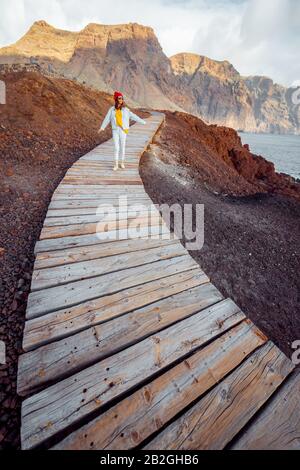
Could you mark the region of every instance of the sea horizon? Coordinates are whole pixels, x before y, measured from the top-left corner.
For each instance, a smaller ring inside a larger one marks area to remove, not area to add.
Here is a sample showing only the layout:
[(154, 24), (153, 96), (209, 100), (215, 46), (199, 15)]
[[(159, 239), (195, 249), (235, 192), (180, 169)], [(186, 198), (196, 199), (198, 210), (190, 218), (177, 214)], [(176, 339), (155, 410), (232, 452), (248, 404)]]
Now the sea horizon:
[(245, 132), (238, 131), (238, 132), (243, 144), (248, 144), (252, 153), (259, 155), (274, 163), (276, 172), (285, 173), (297, 179), (300, 179), (300, 135), (294, 134), (274, 134)]

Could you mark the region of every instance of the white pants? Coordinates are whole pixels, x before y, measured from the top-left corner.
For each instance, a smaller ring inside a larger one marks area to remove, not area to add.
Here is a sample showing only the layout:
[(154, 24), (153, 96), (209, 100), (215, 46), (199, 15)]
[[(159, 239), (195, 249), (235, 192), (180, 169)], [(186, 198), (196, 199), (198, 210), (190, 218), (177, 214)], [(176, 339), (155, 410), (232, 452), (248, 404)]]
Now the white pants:
[(113, 129), (112, 132), (114, 144), (114, 152), (115, 162), (118, 163), (119, 156), (119, 152), (121, 149), (121, 157), (123, 162), (125, 158), (125, 150), (126, 138), (127, 134), (123, 131), (121, 127), (118, 127), (118, 129)]

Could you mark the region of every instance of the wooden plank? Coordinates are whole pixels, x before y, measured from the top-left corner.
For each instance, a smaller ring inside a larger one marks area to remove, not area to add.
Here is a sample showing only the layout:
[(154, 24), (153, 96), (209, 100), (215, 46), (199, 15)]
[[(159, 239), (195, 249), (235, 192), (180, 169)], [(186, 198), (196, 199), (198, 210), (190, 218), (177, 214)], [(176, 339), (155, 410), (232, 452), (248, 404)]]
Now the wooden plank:
[[(97, 209), (99, 205), (110, 203), (110, 204), (117, 205), (119, 204), (119, 196), (113, 196), (102, 196), (95, 199), (63, 199), (52, 201), (49, 206), (47, 215), (51, 211), (55, 210), (60, 211), (69, 209), (93, 209), (92, 213), (96, 213), (96, 209)], [(152, 205), (153, 203), (150, 198), (146, 195), (142, 197), (139, 196), (135, 197), (132, 195), (126, 194), (127, 202), (130, 206), (132, 203)]]
[(68, 170), (64, 177), (64, 182), (66, 182), (70, 179), (81, 180), (101, 180), (105, 181), (107, 178), (111, 178), (120, 180), (127, 179), (130, 181), (134, 180), (135, 181), (141, 181), (138, 169), (124, 169), (117, 171), (113, 171), (113, 167), (109, 168), (105, 168), (101, 170), (97, 170), (93, 169), (89, 170)]
[(234, 450), (300, 450), (300, 370), (298, 369), (282, 386), (278, 392), (271, 398), (262, 412), (257, 415), (246, 430), (230, 448)]
[(28, 321), (25, 324), (23, 339), (23, 349), (27, 351), (68, 336), (84, 329), (97, 325), (131, 311), (190, 288), (209, 282), (209, 278), (200, 270), (196, 268), (139, 285), (89, 301), (83, 302), (76, 306), (56, 311)]
[(182, 410), (216, 384), (227, 374), (241, 363), (247, 355), (264, 343), (266, 339), (249, 320), (245, 320), (211, 343), (120, 402), (98, 417), (71, 434), (53, 448), (60, 450), (83, 450), (87, 449), (124, 450), (132, 449), (141, 443), (173, 418)]
[[(73, 190), (68, 192), (58, 192), (53, 194), (51, 201), (51, 206), (53, 202), (64, 200), (66, 204), (68, 200), (76, 199), (75, 200), (85, 199), (83, 200), (103, 199), (107, 198), (112, 201), (115, 196), (116, 202), (118, 197), (130, 196), (130, 193), (125, 191), (115, 192), (111, 194), (108, 192), (99, 191), (99, 192), (95, 191), (79, 192), (78, 193)], [(145, 197), (145, 193), (140, 192), (136, 194), (136, 199), (139, 199), (141, 197)], [(110, 187), (108, 184), (107, 186), (109, 189)], [(100, 202), (103, 203), (103, 201)]]
[(64, 177), (64, 182), (67, 182), (72, 179), (76, 180), (83, 180), (81, 181), (89, 180), (104, 181), (107, 179), (122, 180), (126, 179), (129, 181), (137, 181), (141, 182), (138, 169), (124, 169), (117, 171), (113, 171), (113, 163), (111, 168), (105, 168), (101, 170), (97, 170), (93, 169), (89, 170), (68, 170)]
[[(67, 171), (66, 175), (71, 176), (69, 175), (80, 176), (86, 176), (90, 177), (97, 176), (105, 176), (110, 175), (110, 171), (113, 175), (114, 174), (116, 173), (112, 173), (112, 166), (108, 167), (108, 166), (101, 167), (101, 166), (97, 168), (93, 168), (79, 167), (81, 168), (72, 167)], [(125, 176), (139, 176), (138, 164), (135, 168), (131, 167), (127, 167), (126, 162), (125, 163), (125, 169), (120, 169), (120, 173), (116, 174), (122, 176), (122, 178)]]
[(123, 270), (124, 269), (130, 268), (156, 262), (162, 260), (166, 260), (180, 256), (186, 256), (187, 252), (181, 244), (177, 243), (165, 246), (150, 248), (134, 252), (118, 254), (99, 259), (95, 259), (84, 261), (80, 261), (75, 263), (41, 269), (35, 269), (32, 275), (31, 291), (43, 289), (101, 275)]
[(68, 248), (68, 250), (56, 250), (37, 254), (34, 266), (34, 270), (50, 267), (64, 265), (81, 261), (85, 261), (93, 259), (97, 259), (124, 253), (136, 252), (147, 249), (181, 243), (177, 240), (152, 240), (145, 237), (140, 239), (131, 239), (111, 241), (97, 245), (86, 246), (82, 247)]
[[(85, 182), (81, 184), (75, 184), (69, 183), (63, 179), (60, 184), (56, 189), (54, 194), (65, 194), (71, 192), (75, 192), (78, 185), (79, 193), (89, 192), (88, 190), (89, 186), (94, 191), (101, 194), (106, 194), (111, 193), (112, 195), (121, 192), (127, 193), (129, 195), (136, 193), (137, 197), (139, 195), (146, 194), (144, 186), (138, 186), (133, 188), (131, 184), (122, 183), (122, 181), (118, 184), (111, 185), (111, 187), (104, 183), (89, 184)], [(117, 174), (118, 176), (121, 172), (121, 169), (120, 172), (113, 172), (113, 175)], [(107, 173), (111, 170), (107, 169)]]
[[(113, 145), (115, 145), (111, 142), (109, 147), (104, 151), (103, 151), (96, 153), (87, 154), (80, 158), (80, 161), (85, 162), (85, 161), (94, 162), (114, 162), (114, 154)], [(140, 157), (140, 153), (143, 151), (142, 146), (139, 145), (134, 147), (129, 147), (129, 145), (126, 145), (127, 149), (127, 158), (132, 162), (139, 161)]]
[(229, 298), (210, 307), (207, 315), (202, 311), (167, 328), (122, 351), (99, 362), (68, 378), (63, 380), (24, 400), (22, 404), (22, 420), (21, 437), (23, 449), (31, 448), (41, 443), (99, 409), (105, 404), (165, 368), (210, 340), (243, 320), (245, 316)]
[[(84, 183), (76, 185), (67, 182), (63, 180), (60, 184), (55, 191), (54, 195), (59, 194), (72, 194), (70, 193), (79, 194), (89, 194), (90, 192), (101, 195), (106, 194), (116, 195), (121, 194), (131, 194), (135, 193), (137, 196), (145, 194), (145, 189), (142, 187), (138, 187), (134, 188), (130, 185), (123, 184), (120, 181), (120, 184), (112, 185), (108, 188), (106, 184), (92, 184)], [(75, 190), (78, 185), (78, 191)], [(132, 189), (130, 191), (130, 186)]]
[[(79, 205), (78, 207), (74, 206), (69, 208), (68, 207), (64, 208), (64, 207), (57, 209), (48, 209), (46, 216), (47, 224), (53, 218), (58, 218), (74, 216), (91, 216), (89, 215), (95, 216), (97, 213), (97, 208), (103, 204), (110, 204), (114, 206), (118, 212), (123, 212), (127, 209), (124, 207), (118, 207), (118, 201), (114, 202), (112, 201), (106, 202), (102, 200), (101, 202), (93, 207), (82, 207)], [(144, 199), (139, 201), (139, 205), (143, 206), (150, 209), (152, 205), (148, 199)], [(128, 210), (132, 210), (132, 207), (135, 202), (131, 201), (127, 201), (128, 203)]]
[(138, 198), (148, 196), (143, 187), (138, 186), (132, 188), (132, 191), (128, 190), (128, 186), (124, 186), (124, 191), (122, 188), (123, 185), (113, 185), (109, 186), (105, 185), (104, 186), (98, 185), (93, 185), (93, 190), (92, 188), (89, 192), (88, 185), (78, 185), (80, 189), (76, 192), (76, 185), (72, 185), (72, 187), (68, 189), (69, 185), (62, 181), (61, 185), (57, 187), (56, 191), (53, 194), (52, 199), (58, 196), (65, 196), (72, 195), (76, 196), (76, 194), (82, 195), (86, 194), (89, 195), (93, 195), (98, 198), (105, 197), (117, 197), (120, 195), (127, 195), (128, 198), (134, 197)]
[(244, 426), (274, 392), (291, 371), (293, 367), (291, 362), (273, 343), (268, 342), (254, 353), (240, 366), (217, 386), (178, 419), (172, 423), (143, 448), (148, 450), (152, 449), (205, 450), (212, 450), (223, 449)]
[(161, 216), (158, 214), (148, 214), (147, 216), (135, 217), (134, 216), (119, 220), (114, 220), (95, 223), (83, 224), (85, 225), (80, 224), (54, 227), (43, 227), (40, 236), (40, 240), (83, 235), (102, 232), (106, 232), (118, 229), (134, 227), (142, 227), (152, 225), (159, 225)]
[(108, 204), (105, 206), (99, 206), (97, 212), (92, 215), (70, 216), (50, 217), (46, 217), (44, 221), (44, 227), (57, 226), (73, 225), (93, 223), (97, 223), (101, 221), (124, 220), (131, 220), (137, 217), (143, 217), (152, 216), (158, 215), (158, 210), (154, 205), (152, 206), (140, 204), (135, 210), (132, 206), (121, 207), (115, 206), (112, 204)]
[[(85, 161), (87, 162), (74, 163), (72, 167), (67, 171), (72, 173), (77, 174), (81, 172), (89, 173), (95, 172), (101, 174), (105, 172), (109, 174), (111, 173), (115, 162), (89, 162)], [(138, 160), (135, 162), (129, 161), (125, 161), (125, 170), (120, 168), (120, 173), (122, 170), (122, 174), (124, 174), (124, 170), (127, 174), (134, 174), (139, 175), (139, 164)]]
[[(106, 161), (102, 162), (97, 162), (81, 161), (79, 160), (73, 164), (72, 169), (91, 169), (91, 168), (95, 169), (104, 168), (110, 169), (111, 167), (111, 162)], [(126, 165), (129, 169), (133, 169), (137, 168), (138, 170), (139, 164), (139, 163), (137, 158), (136, 162), (126, 161), (128, 160), (125, 161)]]
[[(80, 161), (85, 162), (85, 161), (94, 162), (109, 162), (113, 164), (115, 159), (114, 160), (114, 156), (113, 143), (111, 143), (111, 147), (107, 149), (105, 153), (101, 152), (102, 153), (95, 153), (90, 155), (88, 154), (80, 158)], [(142, 150), (141, 146), (136, 147), (131, 149), (126, 144), (127, 150), (127, 161), (129, 161), (133, 163), (138, 162), (140, 158), (139, 154), (143, 151)]]
[(100, 183), (103, 184), (112, 185), (114, 184), (119, 185), (121, 181), (124, 181), (124, 184), (137, 185), (142, 185), (142, 181), (140, 177), (133, 177), (125, 176), (123, 178), (120, 174), (119, 178), (116, 174), (116, 176), (96, 177), (77, 177), (73, 176), (71, 177), (65, 176), (64, 181), (70, 184), (91, 184), (91, 185)]
[(28, 395), (50, 382), (54, 382), (72, 374), (149, 336), (174, 323), (202, 310), (224, 298), (220, 292), (210, 283), (206, 284), (175, 294), (123, 315), (101, 325), (89, 328), (74, 335), (44, 346), (22, 355), (19, 360), (18, 373), (18, 395)]
[(139, 231), (129, 231), (127, 228), (119, 230), (114, 230), (106, 232), (100, 232), (88, 235), (83, 235), (41, 240), (36, 243), (35, 248), (35, 253), (57, 250), (63, 250), (74, 247), (83, 246), (87, 246), (127, 239), (136, 239), (148, 237), (150, 239), (176, 239), (176, 235), (174, 233), (170, 233), (168, 227), (164, 224), (153, 226), (146, 225), (145, 227), (142, 226)]
[(117, 193), (127, 192), (131, 193), (136, 191), (138, 195), (140, 192), (141, 194), (145, 193), (145, 188), (134, 188), (130, 185), (126, 185), (126, 183), (112, 186), (111, 188), (107, 188), (107, 185), (103, 184), (92, 185), (88, 184), (77, 185), (73, 185), (69, 183), (65, 183), (61, 182), (59, 186), (57, 187), (56, 192), (61, 193), (68, 193), (72, 191), (72, 190), (78, 194), (87, 192), (87, 193), (91, 192), (106, 193)]
[[(61, 196), (61, 199), (56, 198), (52, 197), (49, 207), (53, 204), (54, 208), (60, 208), (60, 206), (65, 207), (78, 204), (82, 205), (87, 203), (92, 204), (96, 204), (96, 200), (95, 202), (94, 199), (98, 199), (102, 204), (102, 200), (105, 199), (104, 203), (108, 202), (105, 200), (109, 199), (114, 204), (118, 202), (119, 198), (126, 199), (126, 198), (132, 202), (143, 200), (146, 199), (152, 202), (148, 194), (144, 192), (137, 192), (139, 193), (125, 191), (125, 192), (120, 191), (111, 193), (102, 191), (98, 192), (96, 191), (84, 192), (76, 193), (81, 196), (76, 199), (76, 194), (73, 190), (66, 192), (57, 192), (56, 195)], [(64, 196), (69, 196), (67, 195), (72, 195), (74, 200), (64, 199)], [(87, 194), (87, 199), (83, 198)], [(90, 196), (93, 195), (93, 198)]]
[[(92, 169), (96, 171), (108, 170), (111, 171), (112, 169), (112, 161), (98, 162), (89, 162), (85, 161), (83, 162), (78, 161), (76, 164), (76, 162), (70, 167), (68, 171), (72, 170), (73, 171), (89, 171)], [(138, 172), (139, 168), (139, 161), (137, 156), (131, 155), (127, 155), (127, 158), (125, 158), (125, 169), (120, 168), (120, 172), (123, 174), (129, 171), (133, 171)]]
[[(107, 162), (109, 161), (103, 162), (97, 162), (79, 161), (77, 162), (76, 162), (70, 167), (68, 171), (72, 170), (73, 171), (89, 171), (92, 169), (98, 171), (107, 170), (111, 170), (112, 168), (112, 162)], [(139, 169), (139, 164), (138, 157), (134, 156), (131, 158), (127, 154), (127, 159), (125, 159), (125, 172), (132, 171), (138, 171)], [(120, 172), (124, 173), (124, 169), (120, 168)], [(135, 158), (135, 161), (131, 161), (134, 160)]]
[(165, 260), (155, 262), (155, 270), (153, 263), (126, 269), (116, 272), (110, 273), (95, 277), (73, 282), (67, 284), (29, 293), (26, 316), (27, 319), (34, 318), (43, 314), (60, 309), (73, 306), (87, 300), (91, 300), (95, 298), (122, 290), (140, 284), (153, 280), (165, 277), (172, 274), (194, 268), (198, 266), (189, 255), (185, 255)]
[[(91, 184), (85, 183), (77, 185), (72, 184), (67, 182), (63, 180), (60, 185), (56, 189), (54, 194), (72, 194), (70, 193), (78, 194), (93, 193), (102, 195), (105, 194), (117, 195), (120, 194), (132, 194), (141, 195), (145, 194), (145, 189), (142, 187), (132, 188), (132, 185), (126, 185), (126, 182), (115, 185), (110, 185), (112, 186), (108, 188), (106, 184)], [(75, 189), (78, 185), (78, 191)]]
[[(73, 166), (78, 167), (88, 167), (92, 166), (99, 167), (99, 165), (104, 165), (109, 166), (111, 165), (111, 161), (96, 162), (92, 161), (90, 162), (86, 160), (83, 161), (80, 159), (73, 164)], [(139, 156), (140, 152), (139, 151), (135, 151), (130, 149), (128, 155), (126, 156), (136, 160), (133, 162), (129, 162), (129, 165), (134, 167), (139, 165)], [(106, 149), (105, 154), (107, 151)], [(113, 143), (109, 144), (112, 145), (112, 144)]]

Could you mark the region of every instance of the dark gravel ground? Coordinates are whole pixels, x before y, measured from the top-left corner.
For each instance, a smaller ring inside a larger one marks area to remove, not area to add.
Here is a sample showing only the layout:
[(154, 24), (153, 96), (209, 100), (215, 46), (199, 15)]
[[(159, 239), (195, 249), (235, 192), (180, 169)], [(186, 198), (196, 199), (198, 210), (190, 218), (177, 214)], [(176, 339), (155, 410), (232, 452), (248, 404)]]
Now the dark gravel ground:
[(271, 194), (258, 194), (238, 197), (217, 195), (207, 189), (192, 171), (178, 165), (168, 164), (149, 152), (142, 157), (140, 171), (147, 192), (156, 204), (192, 204), (195, 209), (195, 204), (204, 204), (204, 244), (202, 249), (190, 251), (191, 256), (197, 261), (216, 287), (227, 297), (231, 297), (250, 319), (290, 358), (294, 351), (291, 347), (292, 342), (300, 338), (300, 315), (299, 310), (300, 298), (299, 258), (300, 252), (300, 203), (286, 196)]

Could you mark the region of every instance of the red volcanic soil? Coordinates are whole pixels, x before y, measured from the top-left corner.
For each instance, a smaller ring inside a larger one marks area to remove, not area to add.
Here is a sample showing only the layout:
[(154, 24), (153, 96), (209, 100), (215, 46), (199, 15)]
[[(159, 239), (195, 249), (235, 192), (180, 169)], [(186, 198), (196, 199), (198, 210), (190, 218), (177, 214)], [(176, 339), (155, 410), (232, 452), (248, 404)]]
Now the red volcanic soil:
[[(63, 177), (68, 168), (82, 155), (111, 136), (111, 131), (108, 127), (100, 136), (96, 132), (109, 106), (114, 103), (108, 94), (92, 90), (69, 80), (49, 78), (34, 72), (12, 72), (0, 75), (0, 79), (5, 81), (7, 92), (7, 105), (0, 105), (0, 173), (1, 177), (0, 204), (0, 221), (1, 225), (0, 242), (0, 339), (6, 342), (7, 364), (0, 366), (0, 448), (17, 448), (19, 444), (19, 421), (20, 401), (16, 394), (17, 358), (21, 351), (22, 336), (27, 298), (29, 291), (34, 259), (33, 252), (35, 243), (38, 238), (52, 193)], [(149, 114), (135, 110), (142, 118)]]
[(299, 296), (300, 290), (299, 265), (300, 245), (300, 182), (286, 175), (275, 173), (273, 164), (259, 156), (253, 155), (243, 146), (237, 133), (232, 129), (207, 125), (195, 117), (184, 113), (164, 111), (166, 115), (166, 122), (156, 135), (153, 142), (141, 159), (140, 172), (147, 191), (155, 204), (193, 204), (204, 204), (204, 244), (202, 249), (189, 252), (210, 278), (212, 283), (226, 296), (230, 296), (267, 336), (272, 340), (290, 357), (294, 351), (292, 342), (300, 338)]

